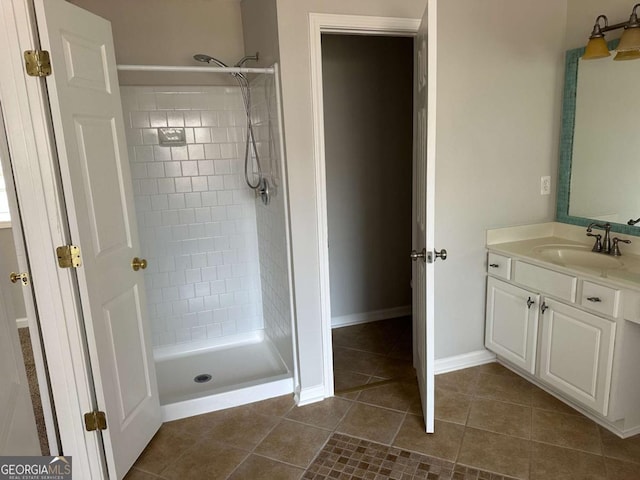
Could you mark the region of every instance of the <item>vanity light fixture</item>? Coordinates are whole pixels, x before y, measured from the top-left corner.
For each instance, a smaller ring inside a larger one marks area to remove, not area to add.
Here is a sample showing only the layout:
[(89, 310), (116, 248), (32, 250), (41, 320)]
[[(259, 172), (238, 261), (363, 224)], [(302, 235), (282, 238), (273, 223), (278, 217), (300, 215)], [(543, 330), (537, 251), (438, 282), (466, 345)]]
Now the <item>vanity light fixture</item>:
[(622, 28), (624, 28), (624, 32), (616, 49), (617, 53), (613, 60), (617, 61), (637, 59), (640, 58), (640, 23), (637, 12), (640, 7), (640, 3), (634, 6), (629, 21), (612, 25), (608, 25), (608, 18), (604, 15), (599, 15), (597, 18), (583, 56), (582, 59), (587, 60), (608, 57), (610, 54), (604, 37), (604, 33)]
[[(605, 30), (609, 28), (607, 16), (603, 15), (599, 15), (596, 19), (594, 27), (582, 58), (586, 60), (602, 58), (610, 56), (610, 53), (604, 37), (603, 27)], [(599, 25), (601, 20), (604, 22), (604, 26)]]

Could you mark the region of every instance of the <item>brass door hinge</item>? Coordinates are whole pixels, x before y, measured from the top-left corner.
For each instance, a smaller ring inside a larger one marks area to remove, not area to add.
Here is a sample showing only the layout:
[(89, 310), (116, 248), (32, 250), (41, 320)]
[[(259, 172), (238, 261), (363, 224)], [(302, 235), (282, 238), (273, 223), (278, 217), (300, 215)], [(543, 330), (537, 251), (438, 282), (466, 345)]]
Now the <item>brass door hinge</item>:
[(52, 71), (49, 52), (44, 50), (26, 50), (24, 53), (26, 71), (29, 76), (44, 77), (51, 75)]
[(66, 245), (57, 247), (56, 251), (58, 262), (60, 268), (76, 268), (81, 266), (81, 260), (80, 251), (79, 247), (72, 245)]
[(106, 430), (107, 428), (106, 416), (104, 412), (98, 411), (95, 411), (84, 414), (85, 427), (87, 431)]

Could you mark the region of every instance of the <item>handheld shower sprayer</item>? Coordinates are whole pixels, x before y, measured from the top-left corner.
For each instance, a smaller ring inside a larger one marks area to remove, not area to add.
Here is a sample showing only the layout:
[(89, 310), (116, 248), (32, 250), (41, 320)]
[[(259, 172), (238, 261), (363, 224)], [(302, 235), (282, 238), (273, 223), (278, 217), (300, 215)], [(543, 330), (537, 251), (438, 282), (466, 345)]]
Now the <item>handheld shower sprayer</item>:
[[(268, 182), (263, 173), (258, 152), (251, 116), (251, 95), (248, 78), (242, 73), (238, 73), (234, 72), (230, 74), (235, 78), (239, 85), (241, 90), (246, 116), (246, 130), (244, 168), (245, 181), (250, 188), (258, 192), (264, 204), (268, 206), (270, 199), (270, 191)], [(204, 54), (196, 54), (192, 57), (197, 61), (210, 64), (214, 64), (223, 68), (229, 68), (225, 63), (211, 56)], [(243, 57), (233, 66), (241, 69), (247, 61), (259, 61), (259, 51), (255, 53), (257, 54)], [(249, 163), (250, 157), (254, 159), (255, 165), (257, 172), (257, 182), (253, 183), (249, 177)]]

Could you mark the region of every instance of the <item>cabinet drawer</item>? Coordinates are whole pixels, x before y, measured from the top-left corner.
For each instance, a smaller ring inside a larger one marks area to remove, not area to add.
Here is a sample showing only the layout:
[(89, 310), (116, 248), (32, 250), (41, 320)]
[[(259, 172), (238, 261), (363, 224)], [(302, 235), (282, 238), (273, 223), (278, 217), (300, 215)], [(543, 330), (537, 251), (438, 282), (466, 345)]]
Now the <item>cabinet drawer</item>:
[(612, 317), (617, 317), (619, 308), (620, 291), (615, 289), (597, 284), (587, 281), (583, 281), (582, 293), (580, 303), (583, 306), (590, 309)]
[(546, 293), (571, 302), (575, 302), (576, 296), (577, 278), (573, 276), (550, 270), (520, 261), (516, 259), (514, 271), (514, 281), (532, 288), (541, 293)]
[(490, 252), (489, 251), (488, 257), (487, 270), (490, 274), (509, 280), (511, 276), (511, 258)]

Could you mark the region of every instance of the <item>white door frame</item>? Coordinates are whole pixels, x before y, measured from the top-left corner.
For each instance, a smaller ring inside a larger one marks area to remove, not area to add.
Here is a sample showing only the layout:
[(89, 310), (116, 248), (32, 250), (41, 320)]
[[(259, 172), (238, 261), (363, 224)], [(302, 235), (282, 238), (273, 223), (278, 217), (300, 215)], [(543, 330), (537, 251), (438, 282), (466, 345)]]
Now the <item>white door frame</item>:
[(29, 257), (35, 296), (38, 308), (63, 452), (73, 455), (74, 478), (99, 479), (106, 478), (105, 467), (100, 435), (84, 430), (83, 414), (94, 409), (95, 401), (87, 352), (83, 340), (82, 317), (74, 272), (70, 269), (58, 269), (55, 252), (56, 246), (69, 243), (65, 206), (58, 177), (56, 153), (48, 113), (48, 100), (43, 80), (26, 76), (22, 51), (38, 48), (34, 11), (31, 0), (3, 0), (0, 4), (0, 43), (6, 46), (0, 50), (0, 98), (6, 123), (17, 197), (20, 204), (27, 252)]
[(320, 304), (321, 308), (324, 396), (328, 397), (334, 394), (331, 324), (330, 278), (329, 271), (328, 228), (326, 171), (322, 71), (321, 34), (327, 33), (399, 36), (415, 37), (422, 19), (310, 13), (309, 17), (313, 135), (314, 146), (313, 151), (313, 158), (315, 169), (315, 182), (319, 261), (320, 273)]

